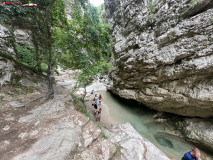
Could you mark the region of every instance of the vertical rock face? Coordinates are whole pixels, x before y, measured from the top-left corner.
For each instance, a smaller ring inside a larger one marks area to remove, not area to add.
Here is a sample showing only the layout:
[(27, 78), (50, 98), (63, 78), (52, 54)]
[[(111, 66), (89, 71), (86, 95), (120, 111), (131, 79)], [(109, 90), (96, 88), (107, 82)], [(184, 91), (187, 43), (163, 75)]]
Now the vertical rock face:
[(11, 54), (15, 51), (14, 50), (12, 46), (8, 41), (7, 39), (11, 37), (11, 34), (10, 34), (8, 29), (7, 28), (0, 24), (0, 52), (3, 52)]
[(112, 91), (124, 98), (130, 99), (134, 99), (156, 110), (169, 112), (187, 116), (194, 116), (207, 117), (213, 115), (213, 23), (213, 0), (154, 0), (150, 1), (144, 0), (105, 0), (107, 21), (112, 24), (112, 35), (114, 42), (113, 50), (115, 59), (115, 70), (110, 74), (113, 81)]
[(19, 44), (24, 45), (28, 45), (32, 44), (31, 39), (31, 32), (28, 30), (18, 29), (17, 28), (14, 32), (16, 42)]
[(207, 149), (211, 152), (209, 153), (213, 153), (213, 125), (212, 121), (202, 121), (199, 119), (194, 119), (196, 118), (188, 119), (188, 118), (183, 121), (174, 122), (176, 123), (176, 128), (178, 128), (184, 136), (186, 140), (198, 145), (199, 146)]
[(11, 78), (14, 73), (15, 69), (14, 67), (14, 63), (13, 62), (8, 60), (8, 59), (1, 57), (0, 58), (0, 87), (8, 82), (10, 82)]

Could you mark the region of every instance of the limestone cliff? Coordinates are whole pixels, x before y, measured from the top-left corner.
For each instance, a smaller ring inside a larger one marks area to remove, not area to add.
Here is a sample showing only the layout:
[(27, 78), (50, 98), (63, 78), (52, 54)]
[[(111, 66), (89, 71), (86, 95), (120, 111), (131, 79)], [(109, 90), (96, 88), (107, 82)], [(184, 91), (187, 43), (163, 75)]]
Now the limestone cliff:
[(107, 21), (112, 24), (112, 35), (115, 43), (113, 49), (116, 67), (111, 76), (113, 83), (112, 91), (124, 98), (130, 99), (134, 99), (156, 110), (169, 112), (181, 115), (206, 117), (213, 116), (213, 33), (213, 0), (154, 0), (150, 1), (144, 0), (105, 0)]

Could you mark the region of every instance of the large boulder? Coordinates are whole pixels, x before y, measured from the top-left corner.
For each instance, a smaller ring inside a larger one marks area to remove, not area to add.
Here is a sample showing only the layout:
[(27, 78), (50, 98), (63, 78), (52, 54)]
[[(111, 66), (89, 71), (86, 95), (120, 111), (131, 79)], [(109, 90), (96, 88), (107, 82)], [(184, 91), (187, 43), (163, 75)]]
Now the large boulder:
[(32, 44), (31, 32), (28, 30), (20, 29), (16, 29), (14, 32), (16, 43), (23, 45), (28, 45)]
[(201, 0), (197, 1), (185, 0), (155, 0), (151, 1), (119, 0), (105, 0), (107, 21), (112, 24), (112, 36), (115, 43), (113, 49), (115, 60), (115, 68), (110, 75), (113, 82), (113, 86), (111, 90), (122, 97), (128, 99), (134, 99), (158, 111), (164, 111), (186, 116), (191, 116), (208, 117), (213, 115), (213, 81), (212, 77), (213, 73), (213, 0)]
[(197, 118), (189, 119), (188, 118), (181, 121), (175, 122), (176, 126), (184, 136), (186, 140), (198, 145), (203, 148), (207, 149), (212, 152), (213, 150), (213, 124), (211, 121), (196, 119)]
[(169, 160), (169, 158), (160, 150), (156, 147), (150, 142), (146, 139), (141, 136), (129, 123), (125, 123), (127, 124), (122, 124), (114, 126), (109, 130), (107, 129), (104, 130), (104, 133), (109, 136), (109, 141), (111, 141), (113, 143), (117, 144), (118, 150), (120, 150), (120, 156), (116, 159), (124, 160), (128, 160), (132, 159), (137, 160), (153, 160), (157, 158), (159, 160)]

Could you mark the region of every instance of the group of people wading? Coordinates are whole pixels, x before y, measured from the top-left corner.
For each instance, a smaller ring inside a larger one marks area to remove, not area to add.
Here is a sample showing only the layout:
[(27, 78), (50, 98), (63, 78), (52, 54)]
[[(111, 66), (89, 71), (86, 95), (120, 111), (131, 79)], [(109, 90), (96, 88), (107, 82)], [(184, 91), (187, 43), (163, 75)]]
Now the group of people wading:
[[(93, 100), (94, 102), (94, 104), (92, 104), (94, 107), (94, 115), (97, 122), (100, 122), (101, 116), (101, 110), (103, 109), (99, 108), (98, 110), (98, 105), (101, 105), (102, 97), (100, 93), (99, 97), (96, 92), (95, 95), (95, 96)], [(94, 92), (94, 90), (93, 90), (89, 93), (93, 94)]]

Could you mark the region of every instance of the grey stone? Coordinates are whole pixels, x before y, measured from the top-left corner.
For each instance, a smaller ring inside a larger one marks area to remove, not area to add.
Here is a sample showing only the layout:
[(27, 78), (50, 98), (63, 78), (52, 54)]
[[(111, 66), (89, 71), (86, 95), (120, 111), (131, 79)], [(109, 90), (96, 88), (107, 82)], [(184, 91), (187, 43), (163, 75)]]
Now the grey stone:
[(64, 122), (57, 125), (56, 125), (49, 129), (47, 135), (40, 139), (33, 145), (31, 149), (13, 158), (13, 160), (21, 160), (19, 159), (26, 160), (30, 160), (28, 159), (35, 160), (40, 160), (38, 159), (47, 160), (64, 160), (69, 154), (71, 150), (75, 150), (75, 149), (80, 141), (80, 137), (81, 129), (80, 127), (75, 128), (74, 124), (71, 122)]
[(84, 147), (88, 147), (95, 139), (97, 139), (101, 132), (101, 130), (91, 121), (90, 121), (83, 127), (83, 131), (82, 133), (84, 141)]
[(9, 103), (12, 107), (19, 108), (26, 106), (25, 105), (18, 101), (13, 101)]
[(116, 148), (114, 144), (107, 140), (102, 137), (102, 138), (96, 140), (89, 148), (90, 152), (91, 152), (95, 155), (96, 159), (97, 160), (110, 160), (114, 155), (116, 151)]
[(211, 38), (213, 33), (213, 24), (211, 18), (213, 15), (213, 4), (211, 0), (200, 0), (193, 3), (189, 0), (180, 1), (172, 0), (139, 1), (129, 0), (105, 0), (106, 12), (107, 21), (112, 24), (112, 35), (114, 43), (113, 49), (115, 69), (110, 74), (113, 84), (110, 88), (115, 93), (126, 99), (134, 99), (158, 111), (164, 111), (186, 116), (192, 116), (206, 117), (213, 116), (213, 82), (212, 78), (213, 72), (213, 39)]
[(5, 131), (9, 130), (10, 128), (11, 127), (7, 125), (2, 129)]
[(207, 148), (210, 150), (213, 150), (213, 125), (212, 121), (203, 120), (194, 118), (192, 119), (185, 119), (182, 121), (175, 122), (177, 126), (178, 130), (179, 129), (186, 139), (186, 140), (199, 145), (199, 146)]
[(109, 140), (113, 143), (119, 144), (119, 146), (121, 154), (121, 160), (127, 160), (131, 159), (140, 160), (152, 160), (156, 159), (157, 156), (158, 158), (158, 160), (169, 160), (169, 158), (161, 151), (150, 142), (146, 139), (141, 136), (129, 123), (125, 123), (127, 124), (122, 124), (111, 127), (113, 128), (108, 129), (104, 129), (104, 133), (109, 136)]
[(34, 130), (30, 132), (30, 136), (34, 136), (38, 134), (38, 130)]
[(35, 86), (35, 85), (31, 80), (24, 78), (20, 80), (20, 83), (24, 86), (30, 87), (31, 86)]
[(12, 76), (15, 70), (14, 65), (15, 64), (11, 61), (7, 59), (0, 57), (0, 75), (1, 73), (0, 80), (0, 86), (1, 86), (9, 82), (10, 82)]
[(31, 33), (29, 30), (16, 29), (14, 32), (16, 42), (23, 45), (30, 45), (32, 43), (31, 40), (31, 35), (30, 37)]
[(7, 28), (0, 24), (0, 38), (5, 38), (10, 36), (10, 34)]

